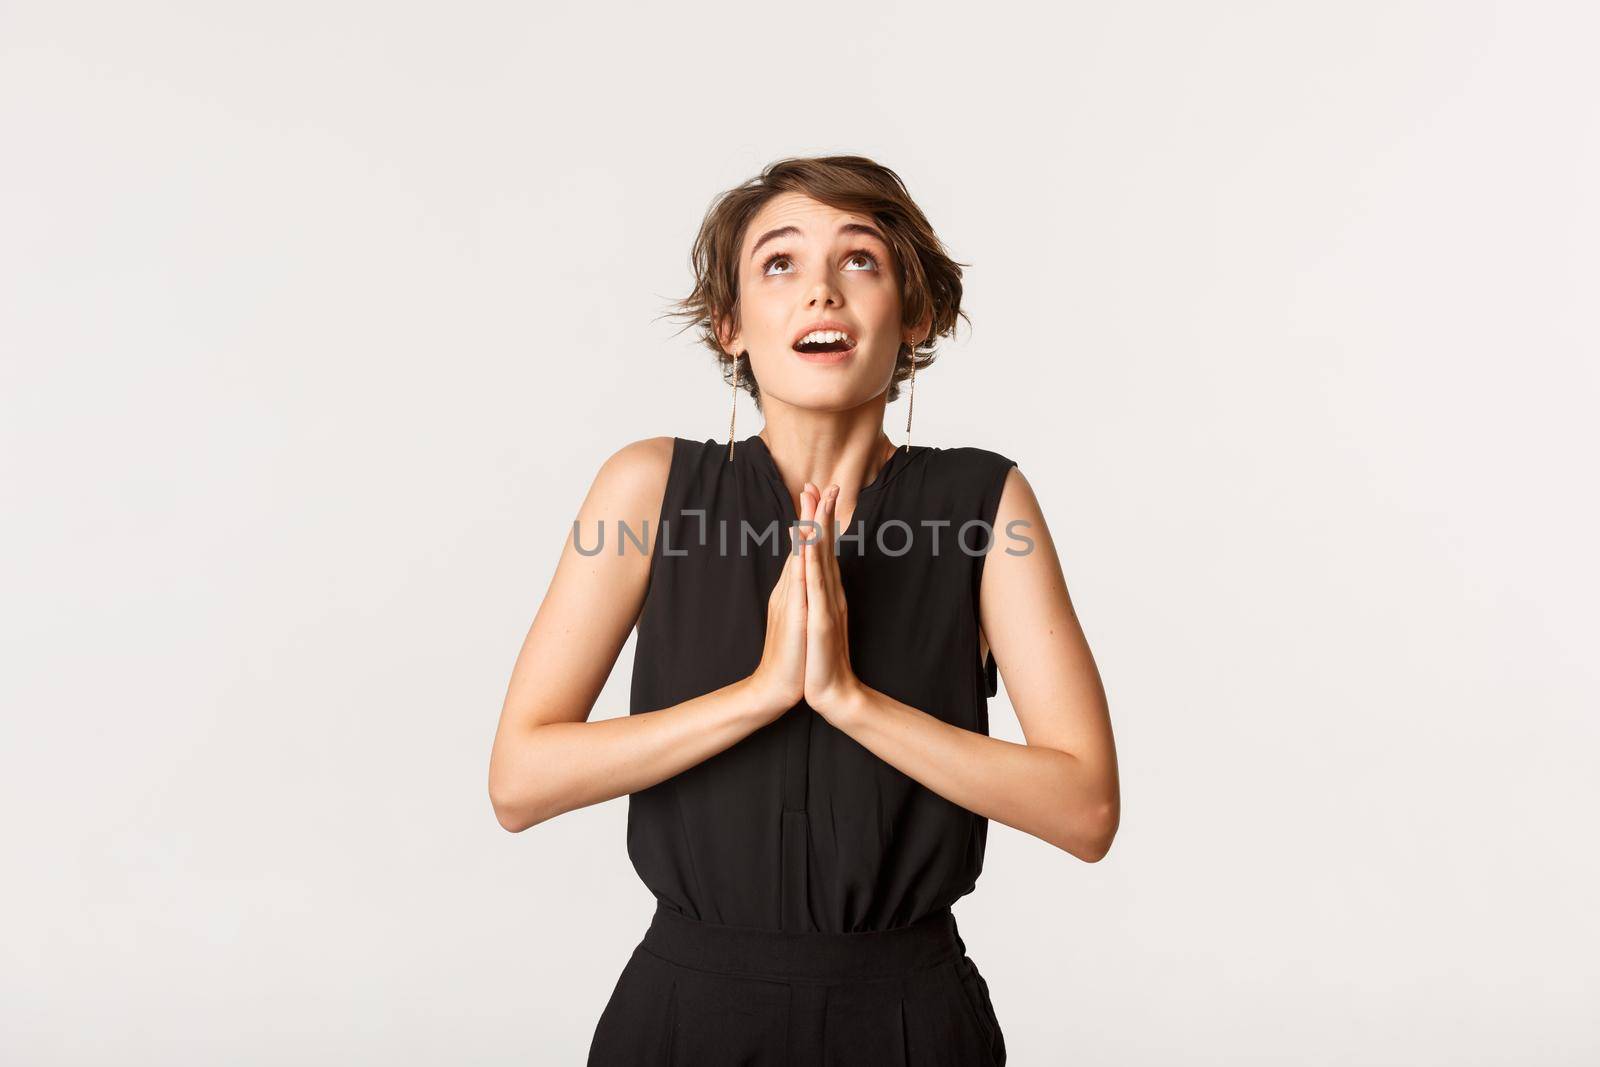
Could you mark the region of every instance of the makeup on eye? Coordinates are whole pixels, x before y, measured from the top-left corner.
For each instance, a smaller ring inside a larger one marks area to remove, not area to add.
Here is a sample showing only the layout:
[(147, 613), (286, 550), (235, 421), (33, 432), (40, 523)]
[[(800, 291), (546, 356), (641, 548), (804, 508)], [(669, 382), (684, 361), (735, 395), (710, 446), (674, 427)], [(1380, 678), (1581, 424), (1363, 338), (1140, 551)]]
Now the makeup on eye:
[[(881, 269), (881, 263), (878, 255), (866, 248), (857, 248), (849, 251), (846, 255), (845, 261), (847, 263), (859, 257), (864, 257), (872, 262), (873, 270)], [(779, 250), (772, 253), (763, 260), (761, 267), (762, 275), (768, 275), (773, 264), (780, 260), (792, 260), (791, 254), (783, 250)]]

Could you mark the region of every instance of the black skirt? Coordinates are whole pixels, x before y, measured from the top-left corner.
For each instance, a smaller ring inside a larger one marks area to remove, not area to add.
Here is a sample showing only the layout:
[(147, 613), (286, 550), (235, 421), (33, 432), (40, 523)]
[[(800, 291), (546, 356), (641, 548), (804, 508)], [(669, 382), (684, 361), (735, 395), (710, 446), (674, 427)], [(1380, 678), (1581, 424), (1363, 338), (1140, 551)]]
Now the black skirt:
[(659, 903), (652, 922), (621, 974), (594, 1033), (587, 1060), (593, 1067), (1004, 1067), (1006, 1050), (985, 981), (967, 954), (950, 908), (941, 908), (908, 926), (856, 933), (781, 931), (722, 925), (691, 919)]

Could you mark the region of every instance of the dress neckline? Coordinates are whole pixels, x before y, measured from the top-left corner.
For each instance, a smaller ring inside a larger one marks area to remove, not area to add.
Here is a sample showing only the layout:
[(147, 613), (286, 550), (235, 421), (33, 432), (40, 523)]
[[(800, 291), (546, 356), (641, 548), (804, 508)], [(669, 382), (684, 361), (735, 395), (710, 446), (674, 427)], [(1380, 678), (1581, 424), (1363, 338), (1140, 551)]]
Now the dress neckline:
[[(925, 445), (911, 445), (909, 454), (906, 446), (896, 446), (892, 454), (880, 467), (872, 479), (858, 491), (857, 498), (874, 493), (891, 480), (904, 467), (904, 461), (930, 447)], [(766, 474), (787, 494), (787, 487), (763, 438), (758, 434), (753, 434), (742, 442), (755, 457)]]

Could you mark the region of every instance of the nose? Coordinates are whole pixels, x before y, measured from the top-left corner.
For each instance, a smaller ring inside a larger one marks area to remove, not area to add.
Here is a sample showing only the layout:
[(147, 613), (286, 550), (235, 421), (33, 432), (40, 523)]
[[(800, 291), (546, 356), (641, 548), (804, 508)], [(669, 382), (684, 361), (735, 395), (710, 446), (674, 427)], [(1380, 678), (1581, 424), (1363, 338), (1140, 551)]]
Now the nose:
[(842, 297), (839, 291), (828, 278), (824, 277), (814, 283), (808, 295), (808, 306), (817, 307), (841, 306), (842, 302)]

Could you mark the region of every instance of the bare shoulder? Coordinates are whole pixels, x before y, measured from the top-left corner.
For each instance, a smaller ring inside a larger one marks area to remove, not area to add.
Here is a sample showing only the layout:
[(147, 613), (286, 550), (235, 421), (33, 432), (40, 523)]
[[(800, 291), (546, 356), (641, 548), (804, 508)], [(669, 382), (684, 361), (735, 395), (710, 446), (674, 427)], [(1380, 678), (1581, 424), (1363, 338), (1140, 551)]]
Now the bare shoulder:
[(602, 462), (579, 509), (568, 542), (567, 555), (575, 554), (575, 537), (581, 536), (585, 545), (613, 543), (611, 538), (621, 539), (625, 528), (633, 539), (642, 540), (644, 552), (583, 551), (590, 565), (642, 574), (646, 571), (664, 501), (675, 448), (675, 437), (667, 436), (634, 440), (615, 450)]
[(1005, 588), (1013, 588), (1022, 583), (1042, 581), (1052, 585), (1061, 583), (1060, 562), (1042, 506), (1031, 482), (1018, 466), (1011, 466), (1005, 477), (993, 524), (994, 550), (984, 572), (986, 588), (992, 576), (995, 585)]
[(1042, 521), (1042, 508), (1031, 483), (1018, 465), (1011, 465), (1006, 473), (996, 513), (995, 524), (998, 529), (1003, 531), (1007, 522), (1013, 520)]
[(623, 484), (664, 482), (673, 455), (675, 438), (670, 436), (657, 436), (632, 441), (615, 450), (603, 463), (597, 481), (603, 478)]
[(619, 517), (656, 516), (663, 498), (674, 451), (675, 438), (671, 436), (656, 436), (629, 442), (610, 454), (599, 468), (585, 504), (586, 512), (596, 505)]

